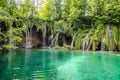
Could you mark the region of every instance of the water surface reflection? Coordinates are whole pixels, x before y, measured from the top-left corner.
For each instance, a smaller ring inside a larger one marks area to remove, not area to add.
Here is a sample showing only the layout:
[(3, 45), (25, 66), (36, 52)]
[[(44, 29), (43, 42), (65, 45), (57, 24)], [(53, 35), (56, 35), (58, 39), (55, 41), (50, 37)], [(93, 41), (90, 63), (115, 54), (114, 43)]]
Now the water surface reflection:
[(120, 65), (118, 62), (120, 61), (120, 57), (118, 56), (103, 54), (95, 54), (77, 51), (69, 51), (51, 50), (36, 50), (26, 49), (24, 50), (20, 50), (12, 51), (6, 54), (0, 56), (0, 70), (1, 74), (0, 76), (0, 80), (101, 80), (101, 78), (104, 80), (120, 80), (120, 73), (119, 75), (120, 69)]

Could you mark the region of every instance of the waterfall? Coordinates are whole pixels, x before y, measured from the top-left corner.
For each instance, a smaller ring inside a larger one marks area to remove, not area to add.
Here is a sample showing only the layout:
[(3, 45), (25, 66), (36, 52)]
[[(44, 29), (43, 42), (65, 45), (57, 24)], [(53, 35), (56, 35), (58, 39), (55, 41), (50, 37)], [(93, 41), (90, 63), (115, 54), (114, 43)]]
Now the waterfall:
[(10, 48), (14, 48), (13, 35), (12, 27), (11, 29), (10, 27), (9, 34), (9, 45), (12, 47)]
[(53, 47), (58, 46), (58, 43), (59, 31), (51, 42), (50, 47)]
[(113, 48), (113, 42), (112, 44), (113, 40), (112, 38), (113, 34), (112, 29), (111, 30), (109, 24), (106, 29), (106, 35), (107, 35), (109, 36), (105, 36), (101, 42), (101, 50), (104, 51), (106, 47), (105, 44), (106, 46), (106, 38), (108, 41), (108, 50), (111, 50), (112, 52)]
[(88, 52), (91, 46), (92, 43), (91, 40), (87, 48), (87, 50)]
[(53, 34), (49, 37), (48, 42), (49, 40), (49, 44), (50, 46), (53, 39)]
[(9, 44), (12, 45), (12, 28), (10, 28), (9, 33)]
[(82, 47), (84, 52), (85, 48), (85, 41), (83, 41), (83, 46)]
[(49, 41), (51, 41), (53, 38), (53, 34), (49, 37)]
[(46, 26), (43, 34), (43, 47), (46, 47)]
[(26, 48), (32, 48), (32, 29), (29, 29), (29, 27), (26, 31)]
[(88, 47), (89, 38), (89, 34), (88, 33), (85, 39), (85, 41), (86, 45), (84, 46)]
[(91, 43), (91, 41), (89, 44), (89, 35), (92, 30), (90, 30), (88, 34), (86, 36), (84, 41), (83, 42), (83, 50), (87, 50), (85, 49), (89, 50)]
[(112, 31), (108, 25), (108, 36), (110, 48), (111, 51), (113, 49), (112, 40), (112, 33), (113, 35)]
[(74, 41), (75, 35), (73, 35), (71, 45), (71, 49), (73, 49), (74, 45)]
[(105, 49), (105, 38), (103, 38), (103, 40), (101, 42), (101, 50), (104, 51)]
[(87, 34), (86, 38), (85, 36), (85, 41), (83, 41), (83, 50), (84, 50), (88, 49), (89, 39), (89, 34)]

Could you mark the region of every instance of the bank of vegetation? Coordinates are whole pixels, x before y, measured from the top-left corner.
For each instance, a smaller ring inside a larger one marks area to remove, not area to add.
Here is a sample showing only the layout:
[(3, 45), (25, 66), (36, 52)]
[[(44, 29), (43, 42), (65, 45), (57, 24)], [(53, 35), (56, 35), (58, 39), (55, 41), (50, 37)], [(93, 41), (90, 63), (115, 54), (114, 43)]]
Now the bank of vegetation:
[(120, 0), (0, 0), (0, 49), (21, 48), (30, 48), (55, 47), (64, 47), (69, 49), (73, 49), (90, 50), (95, 51), (99, 50), (106, 51), (120, 51)]

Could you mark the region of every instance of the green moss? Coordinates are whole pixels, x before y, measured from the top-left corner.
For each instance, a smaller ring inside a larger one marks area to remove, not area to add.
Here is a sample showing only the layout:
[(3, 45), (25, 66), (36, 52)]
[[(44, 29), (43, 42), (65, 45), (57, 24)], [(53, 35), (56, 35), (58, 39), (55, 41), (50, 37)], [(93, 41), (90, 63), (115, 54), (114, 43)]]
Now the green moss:
[(53, 49), (64, 50), (68, 50), (70, 48), (68, 47), (63, 47), (57, 46), (52, 48), (55, 48)]
[(7, 49), (15, 49), (18, 48), (13, 45), (9, 44), (8, 44), (7, 45), (3, 45), (2, 48)]

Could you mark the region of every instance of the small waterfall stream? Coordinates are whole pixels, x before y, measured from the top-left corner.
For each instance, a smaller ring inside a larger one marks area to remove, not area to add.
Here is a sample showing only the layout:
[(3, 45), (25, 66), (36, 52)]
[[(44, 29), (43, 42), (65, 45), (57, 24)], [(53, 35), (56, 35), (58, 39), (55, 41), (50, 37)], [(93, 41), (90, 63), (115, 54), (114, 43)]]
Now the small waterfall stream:
[(43, 39), (43, 48), (47, 47), (46, 46), (46, 27), (44, 28)]
[(105, 49), (105, 38), (103, 38), (103, 40), (101, 42), (101, 51), (104, 51)]
[(75, 35), (73, 35), (71, 45), (71, 49), (73, 49), (74, 45), (74, 41)]
[(13, 33), (12, 26), (9, 31), (9, 44), (11, 47), (11, 49), (14, 48), (14, 44), (13, 37)]
[(112, 41), (113, 43), (112, 39), (112, 36), (113, 32), (112, 34), (112, 29), (110, 29), (109, 25), (108, 28), (108, 36), (110, 48), (110, 50), (113, 50), (113, 46)]
[(9, 44), (12, 45), (12, 28), (10, 28), (9, 33), (10, 37), (9, 35)]
[(32, 48), (32, 29), (29, 29), (29, 27), (26, 31), (26, 46), (24, 47), (28, 48)]
[(85, 41), (83, 41), (82, 45), (82, 49), (84, 52), (85, 48)]
[(51, 42), (50, 47), (53, 47), (58, 46), (58, 42), (59, 32), (58, 32)]
[(89, 34), (87, 34), (84, 41), (83, 42), (83, 50), (87, 50), (86, 49), (88, 50), (89, 45), (88, 47), (89, 43)]
[(53, 35), (52, 33), (48, 40), (51, 42), (53, 39)]
[(10, 54), (14, 52), (12, 52), (15, 47), (14, 45), (13, 36), (13, 32), (12, 27), (10, 27), (9, 32), (9, 43), (10, 47), (8, 57), (8, 69), (11, 69), (12, 67), (12, 54)]
[[(101, 51), (105, 51), (107, 48), (109, 51), (113, 51), (113, 43), (112, 42), (113, 42), (112, 36), (113, 37), (113, 32), (112, 32), (112, 29), (110, 28), (110, 25), (107, 26), (107, 28), (106, 28), (106, 34), (105, 34), (105, 37), (101, 40)], [(109, 43), (106, 45), (107, 42)], [(106, 41), (108, 41), (106, 42)], [(108, 45), (108, 46), (107, 46)]]
[(89, 39), (89, 35), (88, 33), (85, 39), (85, 44), (86, 42), (85, 46), (88, 47)]

